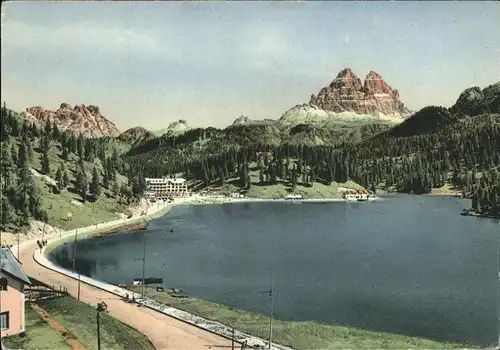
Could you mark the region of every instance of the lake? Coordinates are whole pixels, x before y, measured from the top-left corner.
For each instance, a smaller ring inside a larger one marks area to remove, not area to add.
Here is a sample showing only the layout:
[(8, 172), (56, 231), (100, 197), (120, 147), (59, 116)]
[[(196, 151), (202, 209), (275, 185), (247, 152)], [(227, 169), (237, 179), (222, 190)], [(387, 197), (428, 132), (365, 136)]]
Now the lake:
[[(258, 292), (269, 289), (271, 270), (274, 275), (275, 317), (288, 320), (310, 320), (435, 339), (465, 341), (481, 345), (493, 344), (497, 338), (498, 283), (497, 279), (499, 224), (496, 220), (460, 216), (459, 212), (470, 203), (456, 198), (409, 196), (388, 196), (378, 202), (350, 203), (249, 203), (183, 206), (174, 207), (169, 214), (150, 223), (148, 231), (112, 235), (78, 242), (78, 267), (83, 274), (112, 283), (129, 283), (142, 276), (143, 243), (146, 242), (146, 277), (164, 277), (164, 286), (182, 288), (188, 295), (255, 312), (268, 313), (268, 297)], [(53, 250), (50, 259), (71, 269), (71, 244)]]

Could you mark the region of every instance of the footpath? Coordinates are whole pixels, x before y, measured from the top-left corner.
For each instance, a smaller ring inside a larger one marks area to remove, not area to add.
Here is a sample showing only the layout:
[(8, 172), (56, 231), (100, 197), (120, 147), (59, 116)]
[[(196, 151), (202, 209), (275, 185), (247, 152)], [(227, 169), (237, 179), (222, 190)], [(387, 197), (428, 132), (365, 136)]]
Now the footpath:
[[(105, 301), (112, 316), (133, 327), (147, 336), (157, 349), (177, 349), (181, 350), (215, 348), (220, 347), (231, 348), (232, 328), (221, 323), (203, 318), (189, 313), (157, 302), (149, 298), (143, 298), (138, 294), (117, 286), (74, 273), (50, 262), (45, 256), (46, 247), (39, 249), (35, 239), (20, 243), (20, 259), (26, 273), (50, 285), (59, 285), (67, 288), (68, 292), (75, 298), (80, 293), (80, 300), (94, 306), (100, 301)], [(82, 235), (137, 221), (144, 220), (144, 217), (134, 217), (129, 219), (122, 219), (56, 234), (45, 237), (50, 246), (69, 240), (77, 234)], [(268, 349), (268, 341), (234, 330), (234, 336), (235, 342), (240, 344), (246, 341), (248, 347), (256, 349)], [(148, 218), (152, 218), (171, 207), (172, 203), (153, 206), (148, 213)], [(135, 297), (137, 304), (129, 304), (124, 301), (128, 293), (130, 298)], [(273, 344), (272, 350), (292, 350), (284, 346)], [(18, 250), (12, 249), (15, 256)], [(234, 347), (240, 348), (239, 344)]]

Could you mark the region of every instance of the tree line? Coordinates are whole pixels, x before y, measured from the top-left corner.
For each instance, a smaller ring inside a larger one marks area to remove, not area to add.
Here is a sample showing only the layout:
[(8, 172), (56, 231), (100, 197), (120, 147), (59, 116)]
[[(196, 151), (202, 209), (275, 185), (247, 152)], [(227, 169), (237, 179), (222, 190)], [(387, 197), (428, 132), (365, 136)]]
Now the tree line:
[[(238, 177), (242, 187), (251, 186), (248, 175), (250, 163), (258, 164), (260, 184), (273, 184), (280, 180), (289, 182), (293, 187), (300, 183), (307, 186), (317, 181), (328, 184), (333, 181), (344, 182), (351, 179), (372, 190), (379, 188), (396, 192), (420, 194), (428, 193), (434, 188), (439, 188), (446, 184), (461, 189), (463, 196), (473, 199), (473, 205), (478, 211), (498, 213), (500, 194), (498, 171), (500, 160), (500, 120), (498, 115), (462, 116), (451, 116), (445, 108), (430, 106), (397, 127), (381, 133), (359, 144), (345, 143), (336, 146), (309, 146), (298, 144), (282, 144), (278, 146), (258, 142), (244, 145), (229, 142), (218, 151), (185, 147), (181, 149), (166, 144), (149, 152), (132, 154), (127, 157), (132, 167), (154, 177), (172, 173), (183, 172), (188, 179), (200, 179), (206, 184), (224, 184), (230, 177)], [(270, 154), (269, 158), (260, 154)]]
[[(43, 126), (23, 119), (13, 113), (4, 103), (1, 109), (1, 121), (0, 138), (2, 145), (1, 149), (0, 170), (2, 195), (1, 206), (1, 224), (4, 231), (10, 226), (17, 227), (25, 225), (32, 219), (48, 222), (48, 214), (41, 204), (40, 192), (33, 176), (33, 169), (38, 153), (40, 162), (39, 172), (55, 180), (53, 184), (47, 184), (52, 192), (58, 194), (64, 191), (76, 192), (80, 197), (82, 202), (96, 201), (101, 195), (104, 188), (112, 194), (129, 202), (140, 195), (143, 190), (143, 181), (131, 175), (128, 164), (124, 161), (110, 139), (91, 139), (69, 132), (62, 132), (55, 124), (48, 122)], [(130, 177), (121, 183), (118, 178), (120, 174)]]

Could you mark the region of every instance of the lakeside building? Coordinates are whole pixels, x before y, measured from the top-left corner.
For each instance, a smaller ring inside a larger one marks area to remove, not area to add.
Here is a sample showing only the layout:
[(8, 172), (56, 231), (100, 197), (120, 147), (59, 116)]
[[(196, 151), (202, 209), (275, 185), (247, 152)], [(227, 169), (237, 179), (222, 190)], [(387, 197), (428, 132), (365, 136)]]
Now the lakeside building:
[(164, 177), (162, 178), (145, 178), (146, 187), (145, 196), (150, 199), (161, 200), (167, 200), (174, 197), (181, 197), (189, 195), (188, 188), (188, 184), (185, 178), (176, 178)]
[(0, 278), (0, 338), (20, 334), (25, 332), (25, 300), (24, 287), (26, 284), (31, 285), (31, 282), (24, 272), (19, 261), (13, 254), (9, 247), (2, 246), (0, 249), (0, 263), (1, 263)]

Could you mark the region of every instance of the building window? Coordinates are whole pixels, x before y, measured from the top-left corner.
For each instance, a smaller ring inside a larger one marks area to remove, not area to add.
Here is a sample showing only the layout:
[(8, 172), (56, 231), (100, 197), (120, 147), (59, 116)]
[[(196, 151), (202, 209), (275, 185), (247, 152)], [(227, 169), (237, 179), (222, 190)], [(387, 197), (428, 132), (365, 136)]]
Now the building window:
[(4, 312), (0, 314), (0, 329), (8, 329), (9, 327), (9, 312)]
[(8, 280), (5, 278), (0, 278), (0, 291), (5, 291), (7, 290)]

